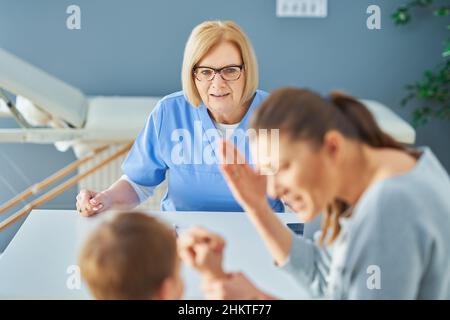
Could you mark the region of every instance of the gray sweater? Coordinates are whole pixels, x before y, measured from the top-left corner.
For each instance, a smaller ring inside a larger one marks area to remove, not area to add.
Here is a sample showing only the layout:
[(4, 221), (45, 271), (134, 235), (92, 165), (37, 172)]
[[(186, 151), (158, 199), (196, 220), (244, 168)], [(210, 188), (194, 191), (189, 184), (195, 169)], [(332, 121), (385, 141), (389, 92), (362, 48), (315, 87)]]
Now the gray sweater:
[(293, 244), (287, 261), (281, 268), (292, 275), (316, 297), (336, 299), (450, 299), (450, 177), (429, 148), (425, 148), (414, 168), (406, 174), (389, 178), (376, 183), (368, 188), (355, 206), (351, 218), (340, 218), (342, 230), (338, 238), (331, 246), (321, 247), (312, 241), (293, 235)]

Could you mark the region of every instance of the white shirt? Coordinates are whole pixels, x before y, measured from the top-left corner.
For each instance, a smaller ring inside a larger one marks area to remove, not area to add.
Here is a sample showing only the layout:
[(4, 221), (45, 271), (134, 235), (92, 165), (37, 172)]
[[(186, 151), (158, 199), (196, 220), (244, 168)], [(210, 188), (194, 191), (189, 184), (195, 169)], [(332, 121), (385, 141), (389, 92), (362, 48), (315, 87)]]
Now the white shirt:
[(226, 137), (227, 130), (228, 132), (229, 137), (238, 126), (239, 126), (240, 122), (233, 124), (225, 124), (219, 123), (213, 120), (213, 122), (218, 131), (222, 138)]

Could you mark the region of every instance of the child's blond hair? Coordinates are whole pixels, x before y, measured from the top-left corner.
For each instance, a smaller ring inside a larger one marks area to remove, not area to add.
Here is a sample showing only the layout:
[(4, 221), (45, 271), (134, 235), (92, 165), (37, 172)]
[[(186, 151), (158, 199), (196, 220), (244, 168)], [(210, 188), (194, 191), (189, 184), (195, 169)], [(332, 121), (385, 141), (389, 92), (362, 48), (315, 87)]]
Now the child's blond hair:
[(164, 280), (173, 276), (176, 271), (177, 252), (175, 234), (169, 227), (153, 217), (139, 212), (120, 213), (111, 221), (107, 221), (100, 225), (88, 239), (82, 249), (79, 259), (81, 274), (95, 298), (100, 299), (151, 299), (156, 295)]

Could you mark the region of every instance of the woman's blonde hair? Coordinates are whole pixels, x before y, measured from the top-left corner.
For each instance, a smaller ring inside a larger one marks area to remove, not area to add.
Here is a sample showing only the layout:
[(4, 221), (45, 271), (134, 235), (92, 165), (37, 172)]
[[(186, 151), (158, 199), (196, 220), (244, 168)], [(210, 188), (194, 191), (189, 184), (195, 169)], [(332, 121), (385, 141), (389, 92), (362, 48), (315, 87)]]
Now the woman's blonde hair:
[(182, 85), (184, 93), (187, 99), (193, 106), (198, 107), (202, 101), (194, 81), (193, 70), (197, 63), (216, 45), (224, 41), (228, 41), (234, 44), (240, 51), (244, 66), (245, 82), (241, 103), (244, 103), (252, 98), (257, 88), (259, 79), (257, 61), (253, 48), (249, 40), (245, 34), (237, 24), (231, 21), (205, 21), (194, 28), (191, 33), (185, 47), (182, 70)]

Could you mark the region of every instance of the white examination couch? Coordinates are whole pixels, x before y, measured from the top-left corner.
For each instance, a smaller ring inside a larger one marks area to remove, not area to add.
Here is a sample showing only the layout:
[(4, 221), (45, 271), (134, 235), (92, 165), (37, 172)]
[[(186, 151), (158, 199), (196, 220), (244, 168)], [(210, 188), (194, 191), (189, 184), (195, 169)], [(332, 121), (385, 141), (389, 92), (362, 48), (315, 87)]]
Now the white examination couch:
[(31, 124), (39, 127), (15, 129), (0, 129), (0, 142), (56, 143), (56, 147), (62, 151), (72, 146), (77, 156), (85, 154), (86, 148), (92, 148), (100, 144), (132, 141), (145, 123), (146, 118), (158, 101), (160, 97), (122, 97), (118, 96), (106, 97), (87, 97), (78, 89), (54, 77), (7, 52), (0, 48), (0, 87), (17, 96), (16, 107), (26, 120)]

